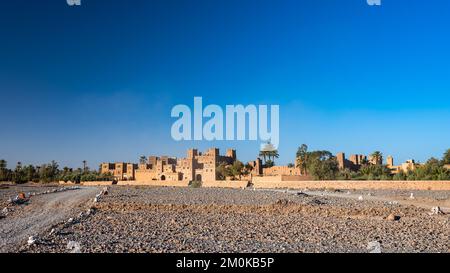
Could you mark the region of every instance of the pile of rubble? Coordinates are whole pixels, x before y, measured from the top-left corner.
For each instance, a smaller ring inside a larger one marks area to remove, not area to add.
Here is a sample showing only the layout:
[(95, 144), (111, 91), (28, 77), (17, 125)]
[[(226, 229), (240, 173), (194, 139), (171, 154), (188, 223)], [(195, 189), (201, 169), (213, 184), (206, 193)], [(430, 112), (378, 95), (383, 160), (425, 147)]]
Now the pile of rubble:
[(98, 203), (100, 201), (100, 197), (104, 195), (108, 195), (108, 187), (104, 187), (100, 193), (96, 195), (94, 199), (94, 203)]
[(436, 206), (438, 207), (433, 207), (431, 208), (431, 212), (428, 214), (433, 215), (443, 215), (445, 214), (440, 207)]
[(19, 205), (28, 203), (30, 199), (31, 195), (30, 193), (26, 194), (22, 192), (21, 192), (13, 198), (11, 198), (8, 200), (8, 204), (15, 205)]

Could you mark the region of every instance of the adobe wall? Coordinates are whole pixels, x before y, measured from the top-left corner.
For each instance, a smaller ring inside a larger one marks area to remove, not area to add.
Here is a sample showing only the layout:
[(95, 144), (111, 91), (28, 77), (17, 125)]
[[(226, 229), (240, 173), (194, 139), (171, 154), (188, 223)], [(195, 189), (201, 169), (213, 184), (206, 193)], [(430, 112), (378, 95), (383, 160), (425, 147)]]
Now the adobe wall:
[(280, 182), (282, 181), (281, 176), (256, 176), (252, 177), (252, 183), (263, 182), (271, 182), (275, 183), (276, 182)]
[(119, 181), (116, 185), (123, 186), (154, 186), (173, 187), (186, 187), (188, 186), (188, 182), (184, 181), (147, 181), (143, 182), (139, 181)]
[(252, 183), (259, 182), (272, 182), (291, 181), (310, 181), (311, 179), (311, 177), (309, 176), (293, 175), (277, 175), (273, 176), (253, 176), (252, 179)]
[(265, 180), (263, 181), (253, 181), (253, 186), (256, 188), (273, 188), (312, 189), (320, 189), (324, 188), (333, 189), (356, 189), (360, 190), (365, 189), (381, 189), (404, 190), (450, 190), (450, 181), (283, 181), (275, 180), (271, 181)]

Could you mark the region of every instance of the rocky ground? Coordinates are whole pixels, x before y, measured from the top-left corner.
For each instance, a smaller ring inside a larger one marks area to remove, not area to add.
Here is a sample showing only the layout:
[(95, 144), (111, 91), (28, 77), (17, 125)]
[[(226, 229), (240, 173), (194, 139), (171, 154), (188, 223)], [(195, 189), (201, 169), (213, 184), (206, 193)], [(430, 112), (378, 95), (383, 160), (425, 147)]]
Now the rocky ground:
[[(62, 222), (76, 215), (88, 205), (88, 201), (98, 193), (99, 189), (93, 188), (46, 186), (32, 186), (28, 185), (22, 186), (10, 186), (6, 187), (3, 185), (0, 190), (0, 195), (2, 199), (0, 215), (0, 252), (15, 252), (19, 246), (24, 245), (30, 237), (37, 235), (49, 228)], [(21, 192), (24, 194), (25, 198), (18, 200), (15, 197)]]
[[(108, 194), (99, 197), (98, 202), (92, 204), (92, 214), (79, 216), (75, 215), (72, 222), (65, 221), (43, 230), (35, 236), (36, 241), (30, 244), (25, 242), (14, 246), (13, 252), (68, 252), (72, 251), (91, 252), (368, 252), (369, 243), (379, 242), (382, 252), (450, 252), (450, 241), (449, 214), (431, 215), (428, 208), (415, 206), (409, 203), (426, 201), (435, 204), (447, 204), (450, 197), (450, 192), (414, 192), (415, 199), (409, 199), (410, 192), (382, 191), (337, 192), (342, 195), (361, 196), (365, 198), (348, 198), (327, 194), (330, 192), (267, 191), (246, 189), (242, 190), (193, 188), (113, 187), (109, 187)], [(398, 197), (408, 199), (408, 205), (386, 200)], [(368, 196), (381, 198), (372, 200)]]

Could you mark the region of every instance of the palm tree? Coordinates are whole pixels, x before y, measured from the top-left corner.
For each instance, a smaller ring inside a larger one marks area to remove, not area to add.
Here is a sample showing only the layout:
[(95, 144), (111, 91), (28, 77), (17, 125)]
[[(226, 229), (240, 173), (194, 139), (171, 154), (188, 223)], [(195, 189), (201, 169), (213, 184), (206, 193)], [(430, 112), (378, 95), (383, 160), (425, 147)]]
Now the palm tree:
[(7, 172), (6, 167), (7, 167), (7, 163), (4, 159), (0, 160), (0, 181), (7, 180), (6, 176)]
[(364, 165), (362, 166), (367, 165), (369, 164), (369, 162), (366, 156), (365, 155), (361, 161), (361, 165)]
[(265, 165), (267, 162), (267, 157), (270, 161), (274, 161), (270, 159), (276, 158), (280, 157), (279, 156), (277, 149), (269, 142), (263, 145), (262, 146), (259, 155), (259, 156), (263, 157), (264, 163)]
[(86, 172), (86, 169), (87, 161), (85, 160), (82, 161), (83, 165), (83, 172)]
[(6, 161), (2, 159), (1, 161), (0, 159), (0, 170), (2, 170), (6, 169), (7, 165), (7, 162)]
[(297, 162), (297, 167), (299, 167), (301, 173), (307, 175), (307, 169), (308, 151), (308, 147), (306, 144), (302, 144), (298, 149), (296, 155), (297, 159), (296, 164)]
[(270, 151), (269, 154), (269, 159), (273, 162), (275, 162), (275, 158), (279, 158), (279, 155), (278, 150), (272, 150), (274, 151)]
[(371, 162), (376, 165), (381, 165), (383, 161), (383, 156), (381, 152), (380, 151), (376, 151), (371, 154)]
[(266, 158), (268, 154), (268, 151), (260, 151), (259, 154), (259, 156), (263, 158), (264, 164), (266, 162)]
[(442, 159), (444, 164), (450, 164), (450, 149), (448, 149), (444, 154), (443, 159)]
[(141, 165), (143, 165), (147, 164), (147, 160), (146, 156), (142, 155), (141, 157), (140, 155), (139, 161)]

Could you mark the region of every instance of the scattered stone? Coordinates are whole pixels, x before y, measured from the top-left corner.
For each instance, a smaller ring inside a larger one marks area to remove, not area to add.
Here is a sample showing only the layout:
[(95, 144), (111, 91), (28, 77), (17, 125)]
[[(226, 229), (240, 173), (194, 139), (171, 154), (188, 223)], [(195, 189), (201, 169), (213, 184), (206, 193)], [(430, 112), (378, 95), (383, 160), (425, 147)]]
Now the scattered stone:
[(379, 241), (373, 241), (368, 243), (367, 249), (369, 252), (370, 253), (382, 253), (381, 244)]
[(323, 205), (327, 203), (320, 201), (322, 200), (316, 199), (314, 199), (309, 202), (307, 203), (314, 205)]
[(390, 213), (389, 217), (388, 215), (386, 219), (389, 221), (399, 221), (401, 217), (392, 213), (391, 215)]
[(275, 204), (281, 206), (287, 206), (290, 202), (289, 200), (285, 199), (281, 199), (277, 200)]
[(90, 208), (86, 211), (86, 215), (88, 216), (90, 215), (94, 212), (94, 208)]
[(73, 241), (69, 241), (67, 244), (66, 249), (69, 250), (69, 253), (81, 253), (81, 247), (80, 243)]
[(440, 207), (436, 206), (437, 207), (432, 207), (430, 215), (443, 215), (444, 213), (441, 209)]
[(27, 203), (29, 200), (25, 194), (26, 193), (20, 192), (16, 197), (8, 199), (8, 203), (15, 205), (19, 205)]
[(309, 195), (301, 191), (297, 193), (297, 196), (308, 197)]
[(359, 196), (358, 199), (360, 201), (364, 200), (363, 196)]
[(32, 236), (30, 236), (27, 242), (28, 245), (30, 246), (36, 243), (36, 239), (37, 241), (36, 237)]

